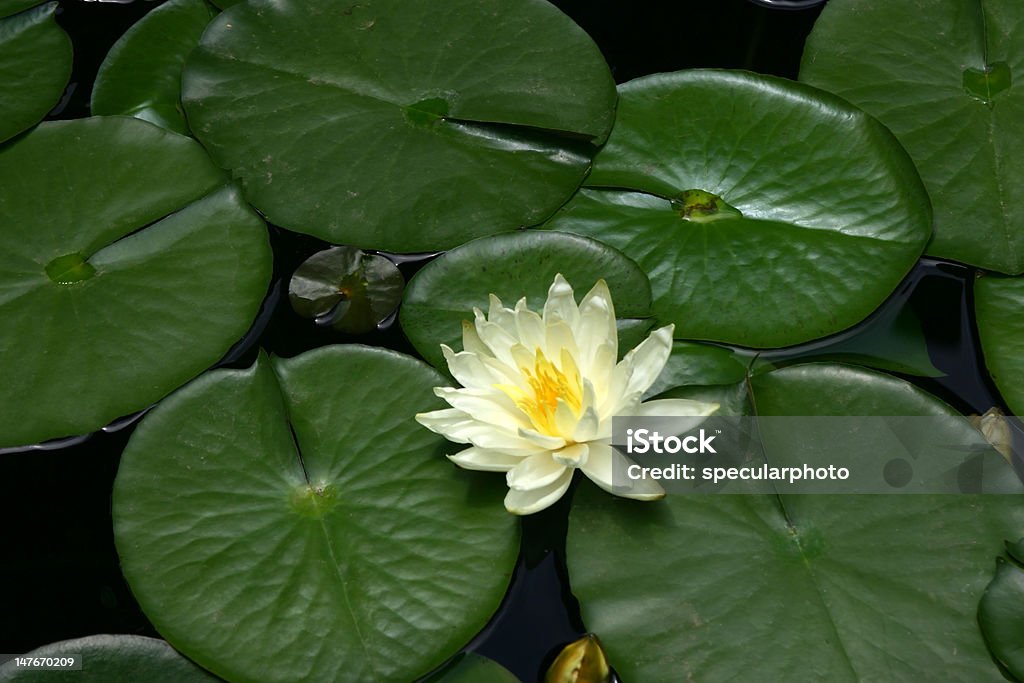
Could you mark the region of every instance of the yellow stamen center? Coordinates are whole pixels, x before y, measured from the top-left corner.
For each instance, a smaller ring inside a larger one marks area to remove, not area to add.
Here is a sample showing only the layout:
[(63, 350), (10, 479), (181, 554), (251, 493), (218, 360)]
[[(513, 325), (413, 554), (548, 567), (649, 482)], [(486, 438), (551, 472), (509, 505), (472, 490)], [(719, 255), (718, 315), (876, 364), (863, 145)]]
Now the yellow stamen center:
[(531, 391), (525, 391), (519, 387), (511, 385), (496, 385), (515, 402), (517, 407), (525, 413), (538, 432), (549, 435), (571, 437), (571, 434), (560, 434), (555, 419), (559, 400), (563, 401), (572, 411), (575, 416), (579, 416), (583, 400), (583, 391), (582, 380), (577, 365), (569, 352), (564, 349), (561, 355), (561, 367), (557, 366), (547, 359), (544, 353), (538, 348), (535, 353), (534, 367), (519, 367)]

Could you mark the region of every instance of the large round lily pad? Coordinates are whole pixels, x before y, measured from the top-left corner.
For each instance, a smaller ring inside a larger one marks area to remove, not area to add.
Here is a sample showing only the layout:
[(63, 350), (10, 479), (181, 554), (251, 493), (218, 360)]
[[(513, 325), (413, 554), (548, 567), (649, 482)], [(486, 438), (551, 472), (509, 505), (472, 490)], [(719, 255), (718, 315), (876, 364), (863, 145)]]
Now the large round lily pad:
[(133, 118), (109, 117), (43, 124), (0, 152), (0, 367), (0, 446), (16, 446), (95, 430), (123, 415), (146, 407), (218, 361), (250, 326), (268, 289), (272, 259), (265, 227), (195, 141)]
[(178, 653), (164, 641), (152, 638), (129, 635), (96, 635), (46, 645), (22, 656), (45, 658), (65, 658), (71, 655), (81, 655), (81, 668), (73, 670), (33, 670), (17, 668), (12, 660), (0, 668), (0, 681), (14, 683), (111, 683), (117, 681), (144, 681), (148, 683), (215, 683), (221, 680), (205, 671)]
[(1024, 76), (1024, 5), (1017, 0), (885, 0), (832, 0), (822, 13), (807, 42), (800, 74), (801, 80), (835, 92), (877, 117), (895, 133), (917, 164), (935, 206), (935, 233), (927, 253), (1015, 275), (1024, 272), (1024, 202), (1018, 189), (1024, 184), (1024, 90), (1012, 83)]
[(987, 368), (1005, 400), (1015, 415), (1024, 416), (1024, 278), (983, 277), (977, 281), (975, 291), (975, 305), (978, 329)]
[(429, 251), (453, 247), (471, 238), (541, 222), (573, 193), (587, 170), (594, 145), (604, 140), (612, 124), (615, 96), (613, 81), (598, 49), (579, 27), (544, 0), (368, 0), (346, 3), (331, 0), (254, 0), (228, 9), (210, 25), (185, 67), (183, 99), (192, 128), (217, 161), (245, 183), (246, 196), (274, 223), (337, 243), (400, 252)]
[(660, 321), (676, 323), (675, 336), (761, 347), (790, 345), (834, 333), (855, 324), (877, 308), (914, 264), (930, 234), (931, 213), (927, 195), (909, 158), (889, 132), (877, 122), (836, 97), (799, 84), (743, 72), (696, 70), (641, 78), (622, 85), (616, 125), (583, 188), (546, 226), (598, 238), (634, 258), (651, 277), (655, 313)]
[(1017, 679), (1024, 679), (1024, 538), (1015, 544), (1008, 544), (1010, 560), (1000, 558), (997, 563), (996, 574), (986, 590), (979, 605), (978, 618), (982, 631), (994, 657)]
[(489, 311), (491, 294), (496, 295), (509, 308), (524, 296), (532, 310), (541, 310), (555, 275), (561, 273), (581, 297), (602, 277), (608, 283), (619, 322), (620, 350), (626, 352), (642, 340), (650, 326), (650, 283), (638, 265), (616, 250), (594, 240), (573, 235), (535, 231), (524, 231), (481, 238), (444, 254), (427, 265), (414, 276), (406, 289), (400, 312), (400, 322), (403, 330), (418, 352), (436, 367), (445, 368), (446, 363), (440, 349), (442, 343), (461, 350), (462, 321), (472, 321), (474, 308)]
[(99, 69), (91, 95), (91, 112), (96, 115), (128, 115), (143, 119), (182, 134), (188, 134), (189, 130), (180, 101), (182, 69), (187, 56), (197, 45), (204, 29), (216, 12), (205, 0), (172, 0), (153, 9), (123, 35), (113, 46)]
[(71, 74), (72, 58), (71, 40), (53, 19), (58, 3), (52, 2), (0, 20), (0, 143), (40, 121), (58, 101)]
[[(989, 655), (975, 619), (977, 604), (991, 576), (992, 558), (1000, 552), (1004, 538), (1018, 538), (1024, 528), (1024, 507), (1014, 495), (705, 495), (669, 495), (663, 502), (639, 504), (580, 489), (571, 512), (567, 554), (571, 586), (580, 600), (584, 625), (602, 639), (611, 663), (626, 680), (654, 683), (695, 680), (707, 682), (745, 680), (753, 670), (761, 681), (1001, 681), (1001, 675)], [(951, 408), (901, 380), (850, 366), (808, 363), (753, 377), (748, 388), (759, 415), (824, 415), (954, 416)]]
[(125, 576), (148, 617), (164, 637), (200, 665), (231, 681), (410, 681), (439, 666), (475, 635), (495, 612), (508, 585), (519, 547), (516, 521), (500, 505), (504, 482), (455, 468), (446, 460), (447, 442), (416, 424), (414, 414), (440, 406), (431, 389), (446, 381), (422, 362), (393, 352), (361, 346), (325, 347), (288, 360), (261, 358), (251, 369), (211, 371), (161, 403), (144, 419), (124, 452), (113, 495), (115, 537)]

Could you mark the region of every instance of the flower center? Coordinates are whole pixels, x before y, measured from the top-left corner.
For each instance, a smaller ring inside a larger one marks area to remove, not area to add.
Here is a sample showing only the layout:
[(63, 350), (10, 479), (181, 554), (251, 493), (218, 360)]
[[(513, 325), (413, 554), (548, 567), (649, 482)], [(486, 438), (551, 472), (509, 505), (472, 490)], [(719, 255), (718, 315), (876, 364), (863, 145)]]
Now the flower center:
[(549, 435), (559, 435), (556, 417), (559, 400), (563, 401), (572, 411), (575, 417), (579, 417), (583, 396), (582, 380), (577, 367), (570, 353), (562, 353), (562, 368), (549, 361), (541, 350), (536, 350), (534, 368), (522, 367), (520, 369), (531, 391), (527, 392), (517, 387), (504, 385), (500, 387), (531, 420), (538, 432)]

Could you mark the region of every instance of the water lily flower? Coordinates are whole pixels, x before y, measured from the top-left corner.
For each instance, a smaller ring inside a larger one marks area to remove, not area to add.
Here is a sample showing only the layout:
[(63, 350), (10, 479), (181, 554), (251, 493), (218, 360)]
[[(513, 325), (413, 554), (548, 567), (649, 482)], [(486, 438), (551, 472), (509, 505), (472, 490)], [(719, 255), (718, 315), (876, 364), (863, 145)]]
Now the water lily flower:
[(660, 328), (618, 362), (618, 338), (614, 308), (607, 284), (600, 279), (577, 305), (571, 285), (560, 275), (555, 276), (541, 314), (529, 309), (524, 297), (510, 310), (492, 293), (488, 314), (474, 308), (475, 321), (463, 321), (463, 350), (457, 353), (445, 344), (441, 347), (451, 373), (463, 388), (437, 387), (434, 392), (452, 407), (415, 416), (428, 429), (470, 447), (447, 457), (465, 469), (505, 472), (509, 489), (504, 505), (512, 513), (526, 515), (549, 507), (565, 493), (577, 468), (600, 487), (614, 494), (644, 501), (664, 497), (664, 489), (654, 480), (612, 481), (612, 471), (622, 473), (631, 462), (611, 445), (613, 416), (648, 416), (691, 417), (693, 426), (719, 408), (717, 404), (678, 399), (642, 402), (642, 397), (663, 369), (671, 352), (673, 325)]

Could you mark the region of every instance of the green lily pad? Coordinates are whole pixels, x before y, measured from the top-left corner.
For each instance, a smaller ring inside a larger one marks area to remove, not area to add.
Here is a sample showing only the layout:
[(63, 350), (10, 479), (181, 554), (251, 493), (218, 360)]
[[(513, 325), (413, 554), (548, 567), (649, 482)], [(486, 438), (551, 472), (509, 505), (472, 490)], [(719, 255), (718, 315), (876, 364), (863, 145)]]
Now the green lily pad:
[(182, 70), (186, 57), (196, 46), (205, 28), (217, 12), (204, 0), (172, 0), (155, 8), (127, 31), (113, 46), (100, 67), (92, 92), (91, 109), (95, 115), (131, 115), (183, 134), (189, 134), (189, 129), (180, 100)]
[(636, 260), (650, 277), (654, 294), (654, 312), (660, 321), (676, 323), (676, 337), (763, 347), (789, 346), (850, 328), (877, 308), (914, 264), (929, 236), (931, 217), (927, 196), (912, 163), (890, 133), (872, 119), (835, 96), (784, 80), (741, 72), (697, 70), (639, 78), (619, 87), (620, 101), (615, 127), (583, 188), (545, 227), (586, 235), (610, 244)]
[(616, 250), (588, 238), (558, 233), (526, 231), (481, 238), (446, 253), (425, 266), (409, 281), (400, 311), (400, 325), (411, 343), (427, 361), (439, 368), (447, 368), (439, 345), (447, 344), (454, 349), (462, 349), (462, 320), (473, 320), (473, 309), (489, 310), (489, 294), (496, 294), (508, 308), (524, 297), (532, 310), (541, 311), (554, 276), (560, 272), (574, 288), (578, 299), (602, 277), (608, 283), (620, 325), (620, 352), (626, 352), (645, 338), (652, 321), (643, 319), (650, 315), (650, 284), (638, 265)]
[(441, 672), (429, 678), (425, 683), (520, 683), (518, 678), (495, 661), (473, 652), (460, 654), (455, 662)]
[(517, 520), (502, 509), (503, 482), (457, 469), (445, 458), (447, 442), (416, 424), (414, 414), (440, 406), (431, 389), (446, 381), (426, 364), (394, 352), (359, 346), (332, 346), (284, 360), (261, 357), (250, 370), (213, 370), (162, 402), (139, 425), (123, 455), (113, 494), (114, 532), (124, 574), (144, 611), (162, 635), (190, 658), (228, 680), (289, 681), (294, 680), (410, 681), (441, 665), (480, 630), (497, 609), (506, 590), (518, 552)]
[(983, 595), (979, 605), (978, 618), (982, 632), (993, 655), (1003, 667), (1018, 679), (1024, 679), (1024, 564), (1018, 564), (999, 557), (995, 576)]
[(978, 279), (975, 288), (975, 306), (978, 329), (987, 368), (1003, 397), (1014, 414), (1024, 417), (1024, 314), (1024, 278), (1003, 278), (990, 276)]
[(158, 639), (131, 635), (108, 635), (104, 634), (57, 642), (35, 649), (22, 657), (59, 658), (75, 655), (79, 657), (79, 667), (75, 669), (42, 671), (17, 668), (12, 660), (0, 667), (0, 681), (13, 683), (42, 681), (57, 683), (109, 683), (113, 681), (145, 681), (149, 683), (216, 683), (221, 680), (197, 666), (174, 650), (167, 642)]
[(352, 247), (333, 247), (313, 255), (296, 269), (289, 283), (289, 296), (293, 309), (302, 316), (317, 319), (318, 324), (325, 324), (346, 333), (359, 334), (372, 331), (398, 307), (405, 284), (404, 278), (396, 265), (383, 256), (365, 253)]
[(12, 15), (39, 4), (41, 0), (0, 0), (0, 19)]
[(364, 0), (348, 4), (325, 0), (254, 0), (234, 7), (213, 21), (185, 67), (183, 99), (192, 129), (215, 159), (245, 183), (246, 195), (273, 223), (336, 243), (397, 252), (432, 251), (454, 247), (473, 238), (542, 222), (575, 191), (589, 166), (594, 147), (605, 139), (614, 117), (614, 83), (598, 49), (581, 29), (545, 0)]
[[(571, 510), (567, 552), (571, 585), (580, 602), (585, 627), (600, 637), (612, 664), (625, 680), (651, 682), (694, 680), (707, 682), (745, 680), (753, 670), (762, 681), (1001, 681), (975, 622), (976, 606), (991, 575), (991, 560), (1007, 537), (1018, 537), (1024, 527), (1024, 510), (1019, 496), (921, 495), (826, 496), (822, 495), (670, 495), (659, 503), (638, 503), (593, 493), (581, 487)], [(850, 366), (810, 363), (755, 376), (748, 385), (759, 415), (838, 415), (937, 416), (956, 415), (950, 407), (902, 380)]]
[(42, 671), (17, 668), (12, 660), (0, 667), (0, 683), (32, 683), (42, 681), (49, 683), (110, 683), (114, 681), (145, 681), (149, 683), (217, 683), (220, 679), (205, 671), (178, 653), (167, 642), (157, 639), (131, 635), (95, 635), (50, 644), (27, 653), (24, 657), (59, 658), (77, 655), (81, 657), (81, 668), (76, 670), (54, 670)]
[[(0, 20), (0, 143), (38, 123), (59, 100), (71, 74), (72, 58), (72, 47), (70, 39), (54, 20), (54, 14), (58, 6), (55, 1)], [(20, 4), (11, 8), (16, 11), (24, 7)]]
[(895, 133), (915, 161), (935, 207), (935, 231), (927, 253), (1006, 273), (1024, 273), (1024, 205), (1017, 190), (1024, 182), (1024, 90), (1010, 85), (1024, 74), (1024, 6), (1016, 0), (935, 0), (924, 7), (919, 0), (889, 0), (871, 3), (864, 0), (833, 0), (823, 11), (806, 44), (800, 79), (839, 94), (878, 118)]
[(649, 389), (646, 395), (650, 397), (678, 387), (695, 386), (732, 385), (744, 381), (751, 361), (743, 354), (727, 348), (694, 342), (676, 341), (664, 369)]
[(145, 408), (215, 363), (249, 328), (266, 293), (271, 273), (271, 255), (266, 228), (195, 141), (133, 118), (103, 117), (44, 124), (0, 151), (0, 320), (0, 363), (5, 378), (0, 387), (0, 446), (17, 446), (96, 430), (121, 416)]

